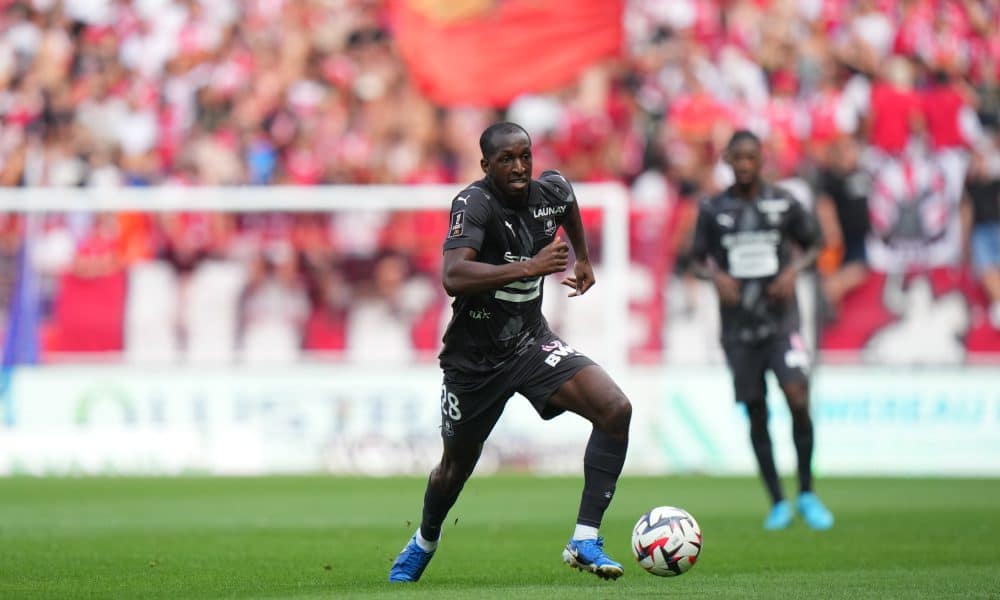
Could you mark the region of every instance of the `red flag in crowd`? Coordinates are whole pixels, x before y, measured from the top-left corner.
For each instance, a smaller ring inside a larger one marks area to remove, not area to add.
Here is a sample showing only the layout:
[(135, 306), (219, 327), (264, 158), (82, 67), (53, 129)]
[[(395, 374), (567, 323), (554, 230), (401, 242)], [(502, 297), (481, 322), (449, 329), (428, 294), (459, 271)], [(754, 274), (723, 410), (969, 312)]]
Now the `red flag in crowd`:
[(444, 0), (394, 0), (391, 7), (393, 33), (408, 68), (423, 93), (440, 105), (504, 106), (521, 93), (553, 89), (573, 81), (586, 67), (603, 58), (618, 55), (623, 45), (622, 18), (623, 0), (603, 0), (599, 2), (580, 2), (576, 0), (467, 0), (463, 2)]

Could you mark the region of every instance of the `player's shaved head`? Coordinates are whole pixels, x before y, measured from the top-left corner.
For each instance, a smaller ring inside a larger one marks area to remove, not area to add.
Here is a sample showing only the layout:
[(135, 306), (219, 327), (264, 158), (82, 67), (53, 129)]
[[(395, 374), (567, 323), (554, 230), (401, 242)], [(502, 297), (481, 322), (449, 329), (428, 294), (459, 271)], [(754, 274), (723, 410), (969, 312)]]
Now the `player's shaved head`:
[(530, 136), (524, 128), (517, 124), (512, 122), (499, 122), (491, 125), (485, 129), (481, 135), (479, 143), (483, 158), (487, 159), (497, 151), (498, 147), (496, 140), (501, 136), (511, 134), (524, 134), (528, 139), (530, 145)]
[(759, 147), (761, 146), (761, 140), (756, 134), (749, 130), (745, 129), (741, 129), (734, 132), (727, 145), (727, 150), (731, 150), (738, 144), (745, 141), (752, 142)]

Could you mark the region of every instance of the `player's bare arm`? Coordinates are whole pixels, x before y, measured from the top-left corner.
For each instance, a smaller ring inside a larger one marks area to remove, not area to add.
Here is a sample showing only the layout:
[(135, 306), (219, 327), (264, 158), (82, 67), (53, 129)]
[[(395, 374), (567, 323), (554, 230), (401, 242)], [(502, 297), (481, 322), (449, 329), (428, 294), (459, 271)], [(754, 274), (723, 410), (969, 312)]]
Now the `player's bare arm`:
[(442, 277), (443, 286), (450, 296), (473, 294), (498, 289), (506, 285), (524, 278), (543, 276), (564, 271), (568, 265), (569, 245), (557, 236), (550, 244), (543, 248), (530, 260), (499, 265), (489, 264), (477, 261), (477, 251), (472, 248), (462, 247), (445, 251), (443, 260)]
[(741, 295), (741, 283), (736, 279), (720, 268), (713, 268), (711, 272), (711, 278), (715, 287), (721, 303), (727, 306), (734, 306), (740, 303)]
[(575, 290), (568, 296), (573, 297), (586, 293), (596, 282), (592, 266), (589, 259), (589, 251), (587, 245), (586, 238), (578, 205), (574, 202), (569, 209), (567, 217), (562, 226), (572, 245), (576, 259), (573, 275), (565, 277), (560, 283)]

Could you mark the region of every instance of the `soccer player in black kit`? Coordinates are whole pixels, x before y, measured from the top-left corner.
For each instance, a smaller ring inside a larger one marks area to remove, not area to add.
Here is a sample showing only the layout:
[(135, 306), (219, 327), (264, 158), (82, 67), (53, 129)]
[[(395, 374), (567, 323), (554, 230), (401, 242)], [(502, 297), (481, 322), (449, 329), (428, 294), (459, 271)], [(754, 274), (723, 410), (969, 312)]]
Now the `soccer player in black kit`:
[[(719, 295), (722, 329), (722, 344), (734, 383), (736, 400), (744, 404), (749, 418), (751, 442), (763, 480), (773, 503), (763, 525), (767, 529), (782, 529), (790, 526), (794, 511), (782, 492), (774, 461), (768, 425), (765, 372), (771, 370), (780, 384), (791, 413), (793, 441), (797, 452), (799, 493), (796, 507), (807, 524), (814, 529), (829, 529), (833, 524), (833, 516), (812, 490), (811, 464), (814, 434), (809, 408), (809, 356), (799, 334), (799, 315), (794, 286), (798, 272), (813, 263), (822, 245), (816, 220), (789, 193), (764, 181), (761, 175), (763, 161), (761, 141), (752, 133), (743, 129), (734, 134), (726, 147), (727, 159), (737, 180), (731, 187), (700, 205), (691, 255), (702, 267), (706, 267)], [(799, 246), (800, 253), (796, 259), (792, 246)]]
[(421, 525), (390, 568), (389, 581), (417, 582), (437, 548), (443, 522), (478, 461), (484, 443), (500, 417), (508, 399), (516, 392), (528, 399), (544, 420), (568, 410), (586, 418), (594, 425), (583, 457), (584, 483), (575, 529), (563, 552), (563, 560), (571, 566), (609, 580), (623, 575), (622, 566), (606, 555), (597, 530), (610, 503), (626, 457), (631, 409), (629, 400), (605, 371), (551, 332), (541, 312), (543, 277), (564, 271), (569, 265), (569, 245), (556, 233), (562, 227), (575, 253), (574, 273), (561, 281), (577, 296), (585, 293), (596, 283), (573, 188), (557, 171), (546, 171), (536, 180), (532, 179), (531, 141), (526, 131), (514, 123), (497, 123), (485, 129), (480, 139), (484, 177), (464, 189), (452, 200), (449, 231), (444, 244), (443, 287), (453, 298), (453, 313), (439, 358), (444, 375), (441, 396), (443, 454), (438, 465), (431, 471), (425, 492)]

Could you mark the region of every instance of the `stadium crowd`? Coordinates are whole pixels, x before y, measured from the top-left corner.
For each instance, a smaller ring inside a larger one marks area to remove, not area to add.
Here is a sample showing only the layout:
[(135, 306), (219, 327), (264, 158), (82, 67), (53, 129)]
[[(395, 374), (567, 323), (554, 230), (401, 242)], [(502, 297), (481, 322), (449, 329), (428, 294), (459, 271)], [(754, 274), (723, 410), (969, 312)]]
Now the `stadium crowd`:
[[(907, 227), (905, 218), (886, 219), (870, 193), (848, 183), (855, 172), (910, 170), (922, 160), (943, 166), (943, 186), (961, 195), (967, 165), (972, 164), (967, 211), (944, 210), (941, 224), (918, 214), (915, 236), (942, 231), (965, 215), (957, 261), (971, 259), (992, 301), (1000, 329), (1000, 219), (997, 196), (1000, 99), (1000, 3), (968, 0), (630, 0), (624, 5), (625, 50), (619, 58), (595, 65), (569, 88), (523, 95), (502, 110), (484, 107), (440, 107), (421, 96), (394, 44), (388, 2), (372, 0), (0, 0), (0, 186), (312, 185), (346, 183), (462, 183), (480, 177), (478, 133), (498, 117), (522, 123), (533, 135), (537, 171), (555, 166), (575, 182), (622, 181), (632, 192), (632, 255), (658, 291), (682, 266), (696, 201), (729, 183), (719, 152), (734, 128), (750, 128), (765, 139), (768, 178), (801, 181), (823, 225), (829, 248), (819, 265), (830, 310), (864, 277), (867, 258), (859, 247), (873, 227), (886, 238)], [(372, 348), (401, 347), (400, 359), (437, 348), (444, 297), (435, 282), (445, 224), (439, 212), (403, 212), (364, 224), (346, 215), (172, 213), (47, 216), (33, 260), (45, 276), (52, 327), (44, 342), (51, 351), (129, 350), (129, 339), (164, 340), (163, 360), (184, 351), (209, 358), (294, 358), (301, 349), (372, 355), (350, 333), (367, 322), (396, 323)], [(0, 233), (4, 259), (0, 305), (8, 306), (21, 219), (5, 214)], [(663, 295), (655, 293), (632, 307), (646, 315), (651, 333), (637, 344), (652, 350), (662, 346)], [(177, 295), (158, 310), (112, 301), (137, 282)], [(227, 283), (232, 306), (222, 317), (187, 307)], [(201, 347), (189, 338), (207, 328), (229, 342)], [(128, 328), (156, 314), (174, 316), (150, 330)], [(109, 322), (88, 316), (99, 307)]]

